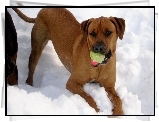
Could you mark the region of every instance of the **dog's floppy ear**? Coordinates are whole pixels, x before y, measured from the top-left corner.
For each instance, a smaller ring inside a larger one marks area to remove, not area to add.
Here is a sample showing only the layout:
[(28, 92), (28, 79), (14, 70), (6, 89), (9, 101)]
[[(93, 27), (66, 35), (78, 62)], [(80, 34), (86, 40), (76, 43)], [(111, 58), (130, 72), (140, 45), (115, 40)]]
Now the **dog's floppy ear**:
[(110, 21), (115, 25), (117, 32), (118, 35), (121, 40), (123, 39), (123, 37), (125, 29), (125, 20), (123, 18), (111, 17), (110, 16)]
[(87, 20), (86, 20), (81, 23), (81, 28), (82, 32), (85, 32), (83, 33), (88, 34), (88, 28), (90, 24), (94, 19), (92, 18)]

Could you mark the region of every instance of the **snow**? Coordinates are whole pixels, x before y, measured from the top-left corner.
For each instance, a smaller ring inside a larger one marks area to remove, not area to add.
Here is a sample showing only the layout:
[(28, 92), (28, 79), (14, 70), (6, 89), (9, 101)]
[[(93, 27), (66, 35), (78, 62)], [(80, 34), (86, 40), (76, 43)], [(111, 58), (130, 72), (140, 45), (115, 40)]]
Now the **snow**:
[[(18, 33), (18, 57), (17, 59), (19, 84), (15, 86), (7, 86), (7, 114), (10, 115), (112, 115), (112, 105), (103, 87), (101, 87), (97, 84), (87, 83), (83, 88), (86, 92), (92, 96), (96, 102), (98, 107), (100, 108), (100, 112), (96, 113), (94, 109), (90, 107), (86, 101), (77, 94), (73, 94), (66, 89), (66, 83), (70, 75), (70, 73), (66, 70), (61, 62), (60, 62), (51, 42), (49, 41), (43, 52), (41, 57), (36, 68), (34, 76), (34, 86), (32, 87), (25, 84), (27, 78), (28, 70), (28, 62), (31, 49), (30, 35), (33, 24), (27, 23), (22, 20), (14, 13), (12, 9), (8, 9), (11, 14)], [(119, 96), (122, 100), (123, 106), (123, 110), (125, 115), (154, 115), (154, 18), (154, 10), (151, 8), (103, 8), (96, 9), (78, 8), (69, 8), (79, 22), (81, 22), (87, 19), (92, 18), (103, 16), (109, 17), (110, 16), (114, 16), (124, 18), (126, 22), (126, 29), (123, 40), (118, 40), (117, 49), (117, 73), (116, 90)], [(30, 17), (35, 17), (40, 9), (41, 8), (19, 8), (22, 12)], [(143, 119), (135, 116), (128, 118), (137, 119)]]

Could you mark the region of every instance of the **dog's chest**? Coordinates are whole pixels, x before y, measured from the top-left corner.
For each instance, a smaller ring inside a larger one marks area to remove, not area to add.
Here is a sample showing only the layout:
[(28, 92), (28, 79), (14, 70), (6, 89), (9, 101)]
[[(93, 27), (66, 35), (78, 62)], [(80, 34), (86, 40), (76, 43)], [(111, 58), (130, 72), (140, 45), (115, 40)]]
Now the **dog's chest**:
[(106, 66), (102, 65), (98, 65), (100, 66), (94, 67), (92, 65), (91, 71), (92, 69), (91, 74), (91, 75), (94, 80), (98, 80), (101, 76), (103, 78), (107, 78), (107, 76), (106, 71), (104, 74), (104, 68), (106, 68)]

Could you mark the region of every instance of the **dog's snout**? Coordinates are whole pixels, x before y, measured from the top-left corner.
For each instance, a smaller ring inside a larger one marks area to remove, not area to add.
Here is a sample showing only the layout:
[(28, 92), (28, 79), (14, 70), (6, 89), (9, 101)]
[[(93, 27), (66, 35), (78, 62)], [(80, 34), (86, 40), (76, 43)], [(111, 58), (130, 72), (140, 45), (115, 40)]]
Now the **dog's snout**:
[(104, 53), (105, 48), (104, 50), (104, 44), (102, 43), (96, 43), (93, 47), (93, 51), (97, 53)]
[(97, 45), (94, 47), (94, 51), (98, 53), (100, 53), (104, 51), (104, 46), (102, 45)]

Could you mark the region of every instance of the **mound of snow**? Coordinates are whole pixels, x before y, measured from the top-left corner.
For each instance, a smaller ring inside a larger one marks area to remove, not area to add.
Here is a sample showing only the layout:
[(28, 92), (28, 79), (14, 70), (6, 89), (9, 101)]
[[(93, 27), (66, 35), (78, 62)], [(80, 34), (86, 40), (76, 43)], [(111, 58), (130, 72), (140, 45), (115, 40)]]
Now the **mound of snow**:
[[(112, 108), (113, 110), (112, 104), (107, 95), (107, 94), (102, 86), (101, 88), (99, 85), (93, 83), (88, 83), (84, 86), (84, 90), (93, 97), (97, 104), (98, 108), (100, 108), (100, 112), (97, 113), (83, 98), (76, 94), (73, 94), (68, 91), (67, 90), (62, 92), (62, 91), (56, 89), (56, 87), (50, 86), (46, 86), (42, 88), (34, 88), (30, 86), (26, 85), (10, 86), (7, 87), (7, 97), (8, 95), (7, 104), (7, 111), (8, 115), (112, 115)], [(126, 88), (122, 86), (117, 89), (117, 92), (122, 100), (123, 106), (123, 111), (125, 115), (143, 115), (141, 112), (141, 102), (136, 95), (134, 95), (130, 92), (128, 93)], [(59, 92), (58, 96), (56, 97), (50, 95), (55, 92)]]

